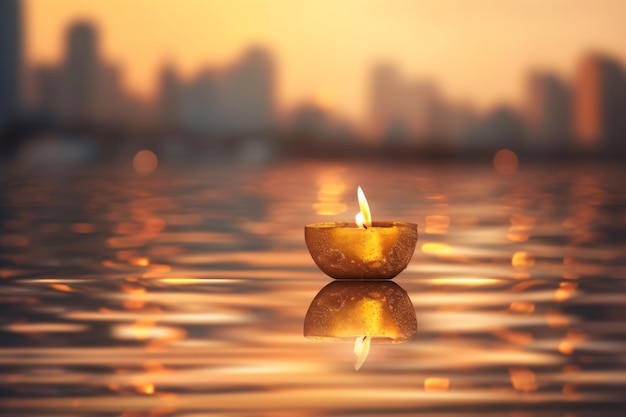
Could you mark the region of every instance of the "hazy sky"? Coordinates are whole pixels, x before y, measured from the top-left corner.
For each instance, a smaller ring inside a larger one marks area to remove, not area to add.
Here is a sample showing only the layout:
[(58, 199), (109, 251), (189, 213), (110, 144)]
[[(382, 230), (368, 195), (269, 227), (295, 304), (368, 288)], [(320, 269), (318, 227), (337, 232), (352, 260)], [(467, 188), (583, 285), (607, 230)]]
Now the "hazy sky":
[(173, 60), (184, 75), (191, 75), (203, 65), (222, 66), (234, 60), (251, 44), (264, 44), (274, 53), (279, 73), (279, 101), (282, 108), (288, 108), (300, 101), (320, 97), (333, 103), (337, 111), (359, 121), (364, 118), (368, 71), (374, 63), (381, 60), (395, 63), (408, 78), (436, 80), (445, 96), (454, 101), (473, 103), (483, 109), (503, 101), (516, 102), (521, 96), (524, 74), (533, 67), (553, 70), (569, 78), (581, 54), (590, 49), (610, 52), (622, 60), (626, 57), (626, 0), (238, 0), (25, 0), (27, 55), (31, 62), (55, 62), (61, 57), (65, 29), (69, 21), (87, 17), (100, 27), (102, 52), (106, 60), (123, 66), (125, 87), (144, 96), (153, 95), (159, 68), (166, 59)]

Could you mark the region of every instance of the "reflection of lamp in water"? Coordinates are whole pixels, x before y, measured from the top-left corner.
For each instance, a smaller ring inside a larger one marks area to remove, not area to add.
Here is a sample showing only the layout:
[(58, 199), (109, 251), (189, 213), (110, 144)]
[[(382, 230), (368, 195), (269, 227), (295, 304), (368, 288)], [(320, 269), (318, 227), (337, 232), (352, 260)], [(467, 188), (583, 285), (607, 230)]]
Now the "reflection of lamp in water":
[(391, 281), (333, 281), (322, 289), (313, 300), (307, 312), (304, 323), (304, 336), (322, 341), (355, 343), (355, 353), (357, 357), (355, 369), (359, 369), (367, 356), (370, 343), (378, 343), (389, 344), (406, 342), (415, 338), (417, 331), (417, 322), (414, 309), (408, 294), (399, 286)]
[(354, 350), (357, 357), (355, 369), (359, 369), (368, 355), (370, 343), (399, 343), (414, 339), (417, 329), (417, 323), (413, 306), (406, 292), (390, 281), (379, 281), (393, 278), (406, 268), (413, 254), (418, 237), (416, 224), (397, 222), (372, 222), (370, 209), (360, 186), (357, 192), (360, 210), (353, 223), (341, 222), (330, 222), (305, 225), (305, 241), (313, 260), (322, 271), (333, 278), (352, 281), (333, 282), (322, 289), (313, 300), (306, 315), (304, 326), (304, 336), (326, 341), (354, 342)]

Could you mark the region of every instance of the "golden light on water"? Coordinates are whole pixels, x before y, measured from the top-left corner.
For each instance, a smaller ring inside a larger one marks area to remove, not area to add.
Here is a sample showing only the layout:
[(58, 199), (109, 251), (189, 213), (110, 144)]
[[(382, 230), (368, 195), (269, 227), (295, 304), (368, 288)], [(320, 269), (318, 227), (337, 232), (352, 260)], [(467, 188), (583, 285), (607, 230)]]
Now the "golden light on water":
[(522, 345), (526, 345), (531, 343), (534, 339), (533, 335), (528, 332), (524, 332), (512, 331), (505, 329), (502, 329), (494, 331), (494, 335), (499, 338), (507, 341), (514, 344)]
[(533, 312), (535, 309), (535, 305), (533, 302), (521, 301), (512, 301), (509, 307), (510, 312), (511, 311), (529, 314)]
[(439, 255), (448, 255), (453, 253), (452, 247), (445, 243), (431, 242), (422, 244), (421, 248), (423, 252), (428, 253)]
[(511, 368), (509, 371), (511, 382), (514, 388), (519, 391), (526, 392), (532, 392), (537, 390), (536, 375), (534, 372), (526, 368)]
[(494, 155), (493, 162), (494, 169), (497, 173), (505, 175), (510, 175), (516, 172), (518, 168), (518, 163), (519, 163), (517, 155), (512, 150), (507, 149), (500, 150)]
[(145, 176), (150, 175), (157, 167), (158, 163), (158, 159), (155, 153), (149, 150), (141, 150), (134, 155), (133, 162), (133, 167), (136, 173), (140, 175)]
[(65, 284), (50, 284), (50, 287), (58, 291), (65, 292), (74, 292), (74, 290), (69, 286)]
[(569, 355), (573, 354), (579, 344), (583, 343), (587, 339), (587, 335), (581, 331), (575, 330), (569, 330), (566, 334), (565, 338), (560, 341), (558, 347), (559, 352), (565, 355)]
[(82, 324), (60, 323), (15, 323), (6, 326), (0, 327), (0, 329), (4, 329), (11, 332), (29, 334), (52, 333), (69, 333), (82, 332), (89, 328), (89, 326)]
[(341, 170), (332, 170), (332, 169), (322, 173), (317, 181), (319, 188), (317, 194), (317, 201), (313, 204), (313, 208), (318, 215), (327, 216), (331, 216), (341, 214), (347, 211), (347, 205), (342, 201), (346, 186), (341, 176), (342, 172)]
[(576, 291), (577, 287), (577, 282), (561, 282), (558, 288), (555, 293), (554, 298), (557, 301), (563, 301), (568, 299), (574, 295)]
[(147, 233), (159, 233), (163, 231), (165, 227), (165, 222), (162, 218), (158, 217), (151, 217), (147, 219), (146, 219), (144, 223), (144, 228)]
[[(555, 183), (542, 184), (542, 174), (524, 170), (515, 177), (501, 177), (490, 170), (470, 191), (461, 183), (464, 176), (445, 172), (431, 182), (446, 199), (430, 200), (394, 199), (420, 189), (422, 169), (412, 172), (406, 188), (400, 188), (407, 171), (402, 167), (372, 180), (385, 212), (420, 218), (432, 234), (425, 236), (410, 267), (395, 279), (413, 299), (402, 303), (408, 313), (399, 318), (399, 296), (389, 296), (393, 282), (339, 283), (317, 300), (309, 323), (329, 330), (302, 338), (303, 311), (313, 294), (330, 281), (313, 264), (301, 242), (302, 212), (315, 217), (310, 203), (348, 205), (347, 220), (355, 214), (353, 176), (371, 170), (369, 165), (338, 172), (336, 163), (323, 163), (320, 172), (337, 174), (309, 189), (290, 182), (300, 174), (305, 185), (322, 177), (306, 163), (296, 171), (272, 167), (269, 177), (281, 180), (267, 189), (248, 182), (259, 174), (256, 167), (241, 176), (212, 168), (195, 174), (200, 180), (164, 175), (142, 178), (130, 168), (123, 173), (129, 181), (84, 178), (66, 188), (68, 200), (43, 204), (25, 199), (2, 213), (11, 235), (23, 236), (29, 247), (6, 246), (0, 275), (6, 287), (0, 298), (0, 306), (9, 313), (0, 327), (0, 365), (5, 368), (3, 404), (19, 408), (15, 414), (44, 414), (49, 410), (65, 415), (160, 415), (201, 413), (208, 405), (226, 417), (249, 415), (353, 414), (365, 408), (378, 415), (421, 413), (458, 414), (469, 407), (480, 413), (578, 414), (575, 409), (593, 410), (594, 406), (622, 407), (624, 332), (621, 320), (625, 294), (617, 291), (621, 277), (619, 244), (601, 241), (606, 233), (621, 233), (620, 196), (594, 207), (596, 218), (582, 225), (594, 239), (582, 242), (576, 228), (562, 227), (562, 220), (585, 210), (590, 200), (572, 200), (564, 175)], [(350, 223), (352, 230), (364, 235), (378, 231), (376, 221), (368, 231)], [(413, 314), (420, 329), (402, 330)], [(3, 197), (16, 200), (19, 192), (10, 187)], [(474, 191), (489, 194), (485, 200), (475, 201)], [(45, 178), (39, 188), (55, 186), (53, 179)], [(557, 192), (554, 196), (543, 196), (546, 187)], [(67, 238), (60, 246), (54, 234)], [(306, 198), (293, 191), (305, 189)]]
[(559, 352), (565, 355), (571, 355), (574, 351), (574, 346), (571, 341), (566, 340), (562, 340), (559, 344), (558, 347)]
[(356, 224), (361, 228), (366, 227), (371, 227), (372, 223), (372, 219), (371, 214), (367, 200), (361, 187), (359, 186), (357, 190), (357, 193), (360, 210), (358, 214), (355, 217)]
[(332, 203), (314, 203), (313, 208), (318, 215), (326, 216), (330, 216), (340, 214), (347, 210), (347, 205), (343, 203)]
[(557, 310), (549, 310), (546, 314), (546, 321), (549, 327), (556, 328), (565, 327), (570, 324), (570, 319)]
[(512, 256), (511, 263), (514, 268), (522, 270), (533, 266), (535, 263), (534, 257), (530, 253), (523, 251), (518, 251)]
[(425, 228), (425, 232), (429, 234), (445, 234), (448, 232), (448, 228), (450, 224), (450, 217), (445, 215), (430, 215), (425, 218), (426, 227)]
[(95, 229), (94, 225), (89, 223), (76, 223), (71, 226), (71, 230), (75, 233), (80, 234), (84, 234), (93, 233)]
[(534, 227), (535, 219), (531, 217), (520, 215), (513, 215), (510, 219), (511, 225), (507, 234), (507, 239), (508, 239), (514, 242), (526, 242), (530, 238), (530, 234)]
[(424, 384), (424, 390), (428, 392), (446, 391), (449, 389), (450, 381), (448, 378), (434, 377), (430, 377), (425, 379)]
[(154, 384), (146, 382), (140, 382), (135, 385), (135, 388), (137, 392), (142, 393), (148, 395), (154, 394), (155, 390)]
[(119, 324), (112, 327), (111, 332), (112, 337), (119, 340), (148, 340), (171, 341), (181, 340), (185, 338), (186, 334), (185, 330), (180, 327), (157, 325), (154, 320), (143, 319), (131, 324)]
[(429, 282), (435, 285), (459, 285), (468, 286), (491, 285), (496, 284), (501, 282), (501, 280), (496, 278), (478, 277), (465, 277), (462, 276), (458, 277), (440, 277), (429, 279)]
[(144, 257), (135, 257), (130, 259), (129, 259), (128, 263), (135, 266), (140, 266), (145, 267), (151, 264), (148, 258)]

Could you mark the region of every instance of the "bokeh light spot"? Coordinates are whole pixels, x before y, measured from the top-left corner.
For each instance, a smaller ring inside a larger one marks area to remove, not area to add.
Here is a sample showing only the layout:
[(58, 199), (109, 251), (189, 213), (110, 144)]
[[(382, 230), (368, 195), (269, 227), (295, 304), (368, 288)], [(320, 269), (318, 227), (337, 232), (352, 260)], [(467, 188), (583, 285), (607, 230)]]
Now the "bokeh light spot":
[(519, 161), (517, 155), (512, 151), (508, 149), (501, 149), (494, 155), (493, 162), (494, 168), (497, 173), (505, 175), (511, 175), (517, 171)]
[(155, 153), (149, 150), (141, 150), (134, 155), (133, 162), (133, 167), (135, 171), (140, 175), (150, 175), (157, 167), (158, 163), (158, 159)]
[(431, 377), (425, 379), (424, 383), (424, 387), (425, 391), (429, 392), (440, 391), (445, 391), (449, 389), (450, 382), (448, 378), (441, 378)]
[(535, 263), (534, 257), (529, 252), (519, 251), (513, 254), (511, 262), (512, 266), (516, 269), (525, 269), (529, 267), (532, 267)]

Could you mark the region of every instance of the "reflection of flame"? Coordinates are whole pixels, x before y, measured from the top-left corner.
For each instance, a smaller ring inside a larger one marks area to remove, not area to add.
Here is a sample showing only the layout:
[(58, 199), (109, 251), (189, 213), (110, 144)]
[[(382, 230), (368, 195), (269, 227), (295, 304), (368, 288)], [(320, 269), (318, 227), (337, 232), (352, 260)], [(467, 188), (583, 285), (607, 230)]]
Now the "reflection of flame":
[(347, 210), (347, 205), (342, 202), (342, 196), (345, 190), (346, 186), (342, 179), (342, 175), (338, 172), (329, 171), (331, 172), (323, 172), (321, 176), (318, 180), (318, 184), (320, 188), (317, 195), (317, 202), (312, 205), (318, 215), (335, 215), (343, 213)]
[(357, 358), (355, 365), (355, 370), (359, 370), (367, 358), (370, 349), (371, 339), (366, 336), (360, 336), (355, 339), (354, 352)]
[(360, 186), (359, 185), (357, 192), (360, 211), (355, 217), (356, 224), (361, 228), (365, 227), (366, 228), (372, 226), (371, 219), (371, 213), (368, 204), (367, 200)]

